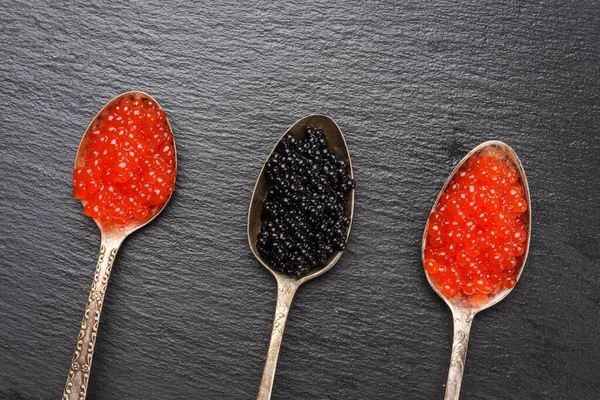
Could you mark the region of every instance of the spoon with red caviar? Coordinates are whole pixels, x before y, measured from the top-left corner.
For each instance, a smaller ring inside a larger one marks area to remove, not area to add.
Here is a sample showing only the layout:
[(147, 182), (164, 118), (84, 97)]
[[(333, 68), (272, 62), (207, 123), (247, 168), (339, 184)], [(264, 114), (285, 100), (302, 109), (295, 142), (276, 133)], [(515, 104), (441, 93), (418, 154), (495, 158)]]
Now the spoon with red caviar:
[(516, 153), (505, 142), (489, 141), (478, 146), (465, 156), (451, 174), (440, 192), (426, 224), (422, 242), (422, 258), (427, 279), (434, 290), (449, 306), (453, 314), (454, 328), (453, 345), (445, 396), (445, 400), (454, 400), (459, 398), (471, 325), (475, 315), (506, 297), (515, 286), (523, 270), (529, 249), (531, 218), (530, 193), (524, 170)]
[(76, 155), (73, 184), (73, 195), (82, 202), (85, 214), (94, 219), (101, 232), (101, 247), (95, 272), (71, 365), (61, 400), (85, 400), (102, 308), (110, 274), (118, 249), (127, 236), (150, 222), (164, 209), (174, 190), (177, 164), (174, 137), (168, 120), (162, 108), (151, 96), (142, 92), (132, 91), (120, 95), (108, 102), (93, 119), (82, 138)]

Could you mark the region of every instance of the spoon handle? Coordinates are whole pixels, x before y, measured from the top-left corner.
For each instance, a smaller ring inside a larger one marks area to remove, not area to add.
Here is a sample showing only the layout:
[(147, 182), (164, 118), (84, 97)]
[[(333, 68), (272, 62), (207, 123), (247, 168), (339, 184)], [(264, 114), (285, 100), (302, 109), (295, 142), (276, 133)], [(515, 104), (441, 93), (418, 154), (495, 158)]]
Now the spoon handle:
[(462, 311), (453, 311), (454, 329), (453, 345), (445, 395), (444, 400), (458, 400), (462, 381), (470, 331), (474, 315), (473, 313)]
[(114, 260), (123, 238), (116, 239), (103, 237), (97, 264), (84, 315), (82, 321), (77, 343), (74, 352), (63, 395), (61, 400), (85, 400), (98, 329), (103, 302)]
[(285, 325), (292, 301), (298, 286), (297, 284), (278, 279), (278, 287), (277, 302), (272, 332), (269, 348), (264, 368), (261, 382), (257, 397), (257, 400), (270, 400), (272, 389), (277, 364), (279, 352), (283, 336)]

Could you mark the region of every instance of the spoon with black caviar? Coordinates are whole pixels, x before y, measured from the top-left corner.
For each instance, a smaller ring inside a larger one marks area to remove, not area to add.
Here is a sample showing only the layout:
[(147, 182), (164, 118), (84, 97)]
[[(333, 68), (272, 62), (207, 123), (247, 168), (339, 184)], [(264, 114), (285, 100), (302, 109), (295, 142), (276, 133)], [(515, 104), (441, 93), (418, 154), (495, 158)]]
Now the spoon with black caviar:
[[(162, 212), (172, 195), (172, 189), (169, 194), (148, 206), (148, 210), (144, 214), (117, 222), (104, 219), (97, 215), (93, 218), (101, 232), (101, 246), (94, 276), (77, 340), (63, 394), (61, 400), (86, 400), (87, 390), (104, 299), (115, 258), (120, 247), (126, 237), (148, 224)], [(115, 134), (102, 153), (88, 151), (93, 145), (94, 140), (103, 135), (98, 131), (107, 125), (111, 129), (119, 123), (121, 136), (137, 134), (141, 134), (141, 125), (148, 117), (141, 105), (149, 106), (157, 113), (165, 113), (159, 103), (146, 93), (135, 91), (131, 91), (122, 94), (109, 101), (90, 122), (80, 142), (75, 159), (75, 169), (82, 169), (88, 162), (97, 163), (106, 161), (106, 154), (123, 150), (119, 147), (121, 143)], [(169, 145), (168, 158), (173, 160), (170, 171), (174, 183), (177, 167), (177, 160), (174, 137), (170, 141), (162, 142), (163, 146)], [(154, 134), (169, 135), (172, 131), (168, 119), (164, 114), (164, 122), (160, 123), (164, 130)], [(104, 177), (101, 192), (108, 188), (109, 192), (114, 193)], [(114, 203), (107, 203), (107, 208), (112, 209), (124, 206)], [(140, 153), (132, 147), (126, 150), (133, 153), (139, 159)], [(91, 203), (88, 199), (80, 198), (84, 208)], [(102, 171), (108, 176), (108, 169), (103, 167)], [(156, 175), (158, 170), (149, 170)], [(130, 136), (125, 140), (135, 140)], [(143, 157), (152, 157), (145, 153)], [(156, 154), (152, 160), (157, 160)], [(112, 168), (113, 175), (116, 169)], [(127, 115), (132, 115), (130, 119)]]
[(288, 129), (273, 148), (257, 179), (250, 204), (248, 218), (248, 238), (251, 251), (259, 261), (276, 279), (278, 288), (276, 308), (270, 343), (257, 400), (270, 400), (278, 357), (285, 325), (294, 295), (300, 285), (323, 274), (333, 267), (340, 258), (345, 248), (353, 216), (354, 198), (354, 183), (351, 160), (343, 134), (333, 119), (324, 115), (309, 115), (299, 120)]

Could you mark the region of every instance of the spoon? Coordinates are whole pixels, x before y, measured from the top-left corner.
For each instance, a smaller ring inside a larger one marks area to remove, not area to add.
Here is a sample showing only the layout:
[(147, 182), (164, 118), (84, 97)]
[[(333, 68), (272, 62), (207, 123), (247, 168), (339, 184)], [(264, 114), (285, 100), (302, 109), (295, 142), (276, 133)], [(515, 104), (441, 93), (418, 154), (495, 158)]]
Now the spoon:
[[(494, 305), (506, 297), (514, 287), (508, 289), (504, 287), (488, 295), (477, 296), (475, 302), (462, 296), (447, 297), (439, 291), (426, 271), (427, 280), (436, 293), (444, 300), (451, 310), (453, 316), (454, 326), (453, 344), (445, 395), (445, 400), (455, 400), (459, 398), (470, 331), (474, 316), (479, 312)], [(524, 220), (527, 226), (527, 238), (524, 244), (525, 250), (523, 254), (517, 258), (517, 267), (519, 271), (516, 278), (518, 280), (522, 273), (529, 249), (531, 225), (531, 205), (529, 188), (523, 167), (516, 153), (505, 143), (498, 141), (489, 141), (481, 144), (468, 153), (454, 169), (445, 183), (432, 209), (433, 212), (456, 173), (469, 159), (485, 154), (495, 155), (502, 159), (504, 159), (515, 167), (518, 177), (518, 181), (523, 190), (527, 204), (527, 209), (524, 214)], [(422, 241), (422, 260), (425, 261), (425, 252), (429, 222), (428, 218)]]
[[(257, 400), (270, 400), (278, 357), (285, 325), (294, 295), (300, 285), (323, 274), (333, 267), (342, 255), (342, 250), (335, 252), (329, 256), (324, 267), (310, 271), (304, 276), (297, 278), (291, 278), (270, 267), (266, 261), (261, 258), (256, 245), (256, 240), (261, 228), (261, 213), (266, 196), (270, 186), (265, 176), (265, 166), (263, 166), (254, 188), (248, 215), (248, 238), (251, 251), (260, 262), (276, 279), (278, 289), (275, 315), (269, 348), (258, 393)], [(344, 137), (338, 125), (330, 117), (323, 115), (309, 115), (297, 121), (284, 133), (267, 158), (269, 160), (280, 142), (288, 133), (300, 140), (304, 139), (306, 127), (318, 127), (323, 130), (329, 146), (348, 164), (349, 175), (353, 177), (351, 160)], [(350, 219), (346, 239), (349, 234), (353, 215), (354, 201), (354, 189), (345, 196), (345, 211)]]
[[(162, 211), (168, 202), (170, 195), (166, 202), (154, 211), (154, 215), (146, 221), (141, 222), (134, 219), (124, 226), (120, 226), (94, 219), (101, 232), (101, 244), (99, 256), (95, 272), (72, 361), (65, 387), (62, 400), (85, 400), (87, 393), (87, 389), (98, 330), (100, 317), (109, 278), (115, 258), (121, 244), (127, 236), (149, 223)], [(94, 118), (86, 130), (80, 143), (75, 160), (75, 168), (83, 166), (85, 162), (85, 157), (90, 133), (102, 119), (107, 110), (114, 104), (126, 97), (133, 99), (146, 99), (152, 101), (162, 110), (158, 102), (146, 93), (135, 91), (130, 91), (117, 96), (106, 104)], [(175, 150), (175, 172), (177, 167), (177, 158)], [(168, 119), (166, 119), (168, 129), (172, 132)], [(88, 202), (82, 199), (83, 207)], [(173, 148), (175, 149), (175, 144), (173, 140)]]

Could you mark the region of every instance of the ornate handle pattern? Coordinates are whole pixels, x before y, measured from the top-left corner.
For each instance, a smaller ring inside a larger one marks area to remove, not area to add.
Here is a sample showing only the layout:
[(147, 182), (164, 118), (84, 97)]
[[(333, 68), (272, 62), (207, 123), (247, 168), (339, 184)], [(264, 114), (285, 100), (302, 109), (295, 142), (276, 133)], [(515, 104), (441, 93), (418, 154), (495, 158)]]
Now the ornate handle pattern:
[(113, 263), (122, 240), (114, 241), (106, 240), (103, 238), (97, 264), (84, 315), (82, 321), (77, 343), (74, 352), (62, 399), (63, 400), (85, 400), (86, 396), (92, 361), (102, 307)]
[(283, 336), (285, 325), (292, 301), (298, 286), (295, 282), (292, 283), (278, 280), (278, 288), (277, 303), (270, 344), (260, 386), (256, 400), (270, 400), (272, 389), (277, 364), (279, 352)]
[(454, 330), (453, 345), (445, 395), (444, 400), (458, 400), (462, 381), (470, 331), (472, 322), (474, 317), (473, 313), (461, 311), (453, 312), (454, 322)]

